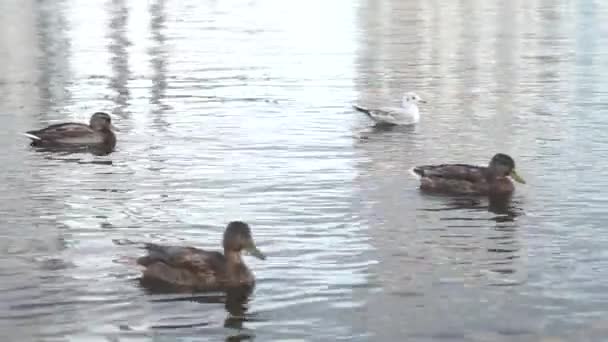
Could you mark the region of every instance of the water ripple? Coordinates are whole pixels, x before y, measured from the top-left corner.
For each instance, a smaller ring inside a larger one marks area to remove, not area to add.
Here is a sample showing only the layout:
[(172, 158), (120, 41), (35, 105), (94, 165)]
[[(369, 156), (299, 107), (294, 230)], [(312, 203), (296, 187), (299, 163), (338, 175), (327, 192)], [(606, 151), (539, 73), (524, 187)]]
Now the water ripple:
[[(8, 340), (193, 340), (349, 340), (484, 341), (541, 340), (552, 337), (579, 341), (605, 335), (607, 250), (608, 236), (604, 231), (607, 184), (602, 176), (607, 149), (604, 68), (601, 25), (606, 19), (606, 5), (521, 4), (502, 1), (437, 3), (393, 1), (181, 1), (151, 0), (146, 2), (65, 0), (54, 2), (32, 2), (1, 2), (2, 45), (9, 47), (0, 67), (0, 116), (3, 120), (0, 183), (0, 331)], [(142, 253), (136, 242), (151, 241), (219, 249), (224, 225), (235, 218), (250, 222), (257, 245), (269, 256), (264, 262), (245, 257), (258, 280), (255, 292), (245, 299), (224, 294), (154, 294), (140, 287), (134, 259)], [(486, 163), (495, 152), (510, 153), (527, 182), (506, 206), (483, 199), (423, 195), (407, 171), (417, 164), (452, 162)], [(54, 153), (27, 148), (27, 139), (17, 140), (15, 133), (65, 120), (85, 122), (94, 110), (109, 111), (120, 130), (117, 151), (106, 156), (83, 153)], [(353, 102), (396, 106), (405, 90), (414, 90), (428, 100), (417, 127), (372, 128), (368, 118), (350, 109)]]

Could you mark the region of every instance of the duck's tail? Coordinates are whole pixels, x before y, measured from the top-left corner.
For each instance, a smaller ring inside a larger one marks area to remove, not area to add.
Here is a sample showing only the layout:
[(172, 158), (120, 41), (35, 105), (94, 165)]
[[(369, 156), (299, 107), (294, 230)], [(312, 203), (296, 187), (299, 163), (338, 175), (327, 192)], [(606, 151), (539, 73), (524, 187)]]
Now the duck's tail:
[(129, 256), (121, 256), (112, 260), (112, 262), (119, 264), (130, 266), (135, 266), (142, 265), (138, 263), (138, 258), (133, 257)]
[(371, 110), (367, 108), (357, 105), (353, 105), (353, 108), (358, 111), (364, 113), (370, 117), (372, 117), (371, 114)]
[(113, 239), (112, 241), (117, 245), (123, 246), (130, 245), (134, 245), (140, 248), (146, 249), (149, 254), (138, 258), (128, 257), (119, 258), (118, 263), (133, 265), (147, 266), (154, 262), (158, 260), (158, 255), (164, 253), (162, 246), (156, 244), (140, 241), (136, 241), (128, 239)]
[(409, 169), (409, 171), (412, 175), (418, 179), (422, 178), (423, 174), (424, 176), (424, 172), (421, 168), (417, 167), (413, 167)]
[(27, 133), (23, 133), (21, 134), (33, 140), (39, 141), (42, 140), (41, 138), (33, 134), (31, 133), (33, 132), (25, 132)]

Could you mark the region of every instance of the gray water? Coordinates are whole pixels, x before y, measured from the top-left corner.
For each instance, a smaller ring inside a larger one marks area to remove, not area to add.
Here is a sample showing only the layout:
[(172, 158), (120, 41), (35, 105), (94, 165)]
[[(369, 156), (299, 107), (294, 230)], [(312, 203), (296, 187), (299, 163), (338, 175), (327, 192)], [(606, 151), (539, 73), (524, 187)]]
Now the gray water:
[[(374, 0), (242, 1), (10, 0), (0, 2), (0, 163), (0, 335), (3, 341), (65, 340), (82, 341), (306, 340), (311, 341), (602, 341), (608, 339), (608, 246), (607, 215), (608, 105), (608, 5), (601, 1), (422, 1)], [(269, 256), (265, 262), (246, 257), (259, 282), (244, 311), (232, 316), (221, 295), (149, 294), (136, 282), (140, 271), (128, 262), (143, 252), (125, 241), (153, 241), (219, 249), (224, 224), (237, 218), (249, 222), (258, 245)], [(485, 200), (422, 195), (408, 169), (417, 164), (448, 162), (486, 163), (496, 151), (512, 154), (528, 185), (519, 185), (510, 207), (496, 212)], [(62, 121), (87, 121), (92, 111), (110, 111), (119, 129), (117, 151), (107, 156), (36, 152), (19, 132)], [(351, 103), (398, 104), (404, 91), (414, 90), (430, 103), (421, 107), (422, 120), (415, 128), (372, 130), (368, 118), (351, 110)]]

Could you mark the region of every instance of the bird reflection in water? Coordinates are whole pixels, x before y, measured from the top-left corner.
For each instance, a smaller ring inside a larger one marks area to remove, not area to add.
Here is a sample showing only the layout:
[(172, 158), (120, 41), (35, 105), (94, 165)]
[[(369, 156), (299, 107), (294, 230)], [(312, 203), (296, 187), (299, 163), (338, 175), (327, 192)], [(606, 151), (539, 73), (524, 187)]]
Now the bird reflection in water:
[[(253, 287), (249, 286), (244, 286), (240, 287), (225, 288), (223, 292), (215, 292), (183, 297), (157, 299), (153, 302), (170, 302), (189, 301), (204, 304), (223, 304), (228, 314), (224, 322), (224, 327), (238, 330), (236, 334), (227, 336), (226, 341), (240, 341), (251, 340), (254, 338), (253, 334), (244, 331), (243, 323), (252, 319), (251, 315), (247, 314), (249, 298), (253, 291)], [(149, 295), (169, 295), (178, 292), (188, 292), (179, 289), (166, 283), (149, 280), (140, 283)], [(169, 329), (192, 328), (210, 325), (206, 322), (193, 324), (182, 324), (155, 326), (151, 328), (162, 329)]]
[[(509, 196), (474, 197), (468, 196), (450, 197), (441, 207), (422, 209), (423, 211), (442, 212), (440, 220), (445, 222), (438, 228), (437, 243), (449, 247), (453, 247), (452, 251), (461, 251), (463, 247), (468, 251), (476, 250), (481, 254), (455, 254), (450, 257), (461, 261), (462, 264), (472, 264), (483, 265), (488, 272), (487, 280), (491, 286), (513, 286), (521, 283), (525, 277), (525, 268), (520, 267), (521, 247), (518, 237), (519, 228), (516, 219), (523, 214), (520, 204)], [(484, 237), (483, 242), (478, 241), (479, 236)], [(441, 195), (426, 195), (434, 197), (445, 196)], [(481, 251), (485, 250), (485, 255)], [(479, 272), (476, 268), (474, 272)]]
[(53, 161), (57, 161), (69, 163), (83, 164), (106, 165), (113, 165), (113, 161), (109, 159), (97, 159), (89, 160), (82, 155), (86, 154), (90, 154), (96, 157), (105, 156), (112, 152), (103, 152), (98, 150), (96, 151), (89, 148), (87, 149), (67, 149), (63, 148), (61, 149), (39, 148), (35, 151), (42, 153), (48, 153), (48, 155), (44, 156), (44, 159)]
[[(376, 137), (380, 139), (385, 139), (387, 134), (391, 135), (400, 136), (403, 134), (413, 134), (417, 131), (417, 127), (410, 125), (404, 126), (400, 126), (378, 123), (374, 125), (362, 130), (353, 136), (355, 138), (360, 141), (365, 141), (370, 140)], [(385, 140), (381, 141), (386, 142)]]
[(521, 215), (522, 209), (517, 207), (517, 203), (512, 201), (512, 195), (506, 195), (504, 196), (492, 196), (488, 197), (488, 211), (498, 215), (493, 218), (496, 222), (511, 222), (515, 220), (515, 218)]
[(68, 154), (83, 153), (88, 153), (97, 156), (105, 156), (111, 154), (115, 149), (105, 146), (96, 146), (92, 146), (70, 147), (66, 146), (50, 147), (36, 147), (34, 151), (41, 152), (48, 152)]
[[(489, 219), (498, 222), (513, 222), (518, 216), (522, 215), (523, 211), (519, 206), (518, 201), (513, 201), (511, 195), (505, 195), (503, 196), (473, 197), (462, 196), (458, 197), (449, 196), (450, 200), (446, 205), (440, 208), (427, 208), (422, 210), (427, 211), (441, 211), (460, 210), (483, 211), (487, 211), (496, 215)], [(459, 218), (457, 219), (472, 220), (485, 220), (488, 218), (469, 218)], [(445, 197), (444, 195), (434, 194), (425, 194), (425, 196), (440, 197)]]

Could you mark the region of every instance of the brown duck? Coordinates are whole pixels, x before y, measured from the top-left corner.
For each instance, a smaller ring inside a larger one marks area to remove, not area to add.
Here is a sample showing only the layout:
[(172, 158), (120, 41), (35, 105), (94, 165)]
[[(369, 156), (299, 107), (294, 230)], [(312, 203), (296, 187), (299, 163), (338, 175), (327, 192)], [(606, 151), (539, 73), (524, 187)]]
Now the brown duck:
[(420, 189), (424, 191), (431, 192), (459, 195), (509, 195), (513, 193), (515, 188), (512, 179), (520, 183), (525, 184), (525, 180), (516, 173), (514, 160), (506, 154), (498, 153), (492, 158), (487, 167), (464, 164), (449, 164), (417, 166), (412, 170), (420, 179)]
[(72, 147), (103, 146), (110, 150), (114, 149), (116, 142), (116, 136), (112, 130), (118, 130), (112, 125), (111, 118), (107, 113), (101, 112), (96, 112), (91, 116), (89, 124), (77, 123), (65, 123), (55, 124), (39, 130), (26, 131), (25, 135), (32, 140), (30, 145), (38, 147)]
[(244, 263), (241, 254), (243, 250), (262, 260), (266, 258), (264, 254), (257, 249), (253, 240), (248, 224), (240, 221), (233, 221), (228, 224), (223, 236), (223, 245), (224, 253), (207, 251), (192, 247), (170, 246), (165, 246), (154, 244), (145, 244), (148, 255), (138, 258), (137, 263), (145, 267), (141, 280), (143, 284), (169, 285), (183, 290), (204, 291), (226, 290), (230, 288), (245, 287), (254, 287), (255, 279), (253, 274)]

